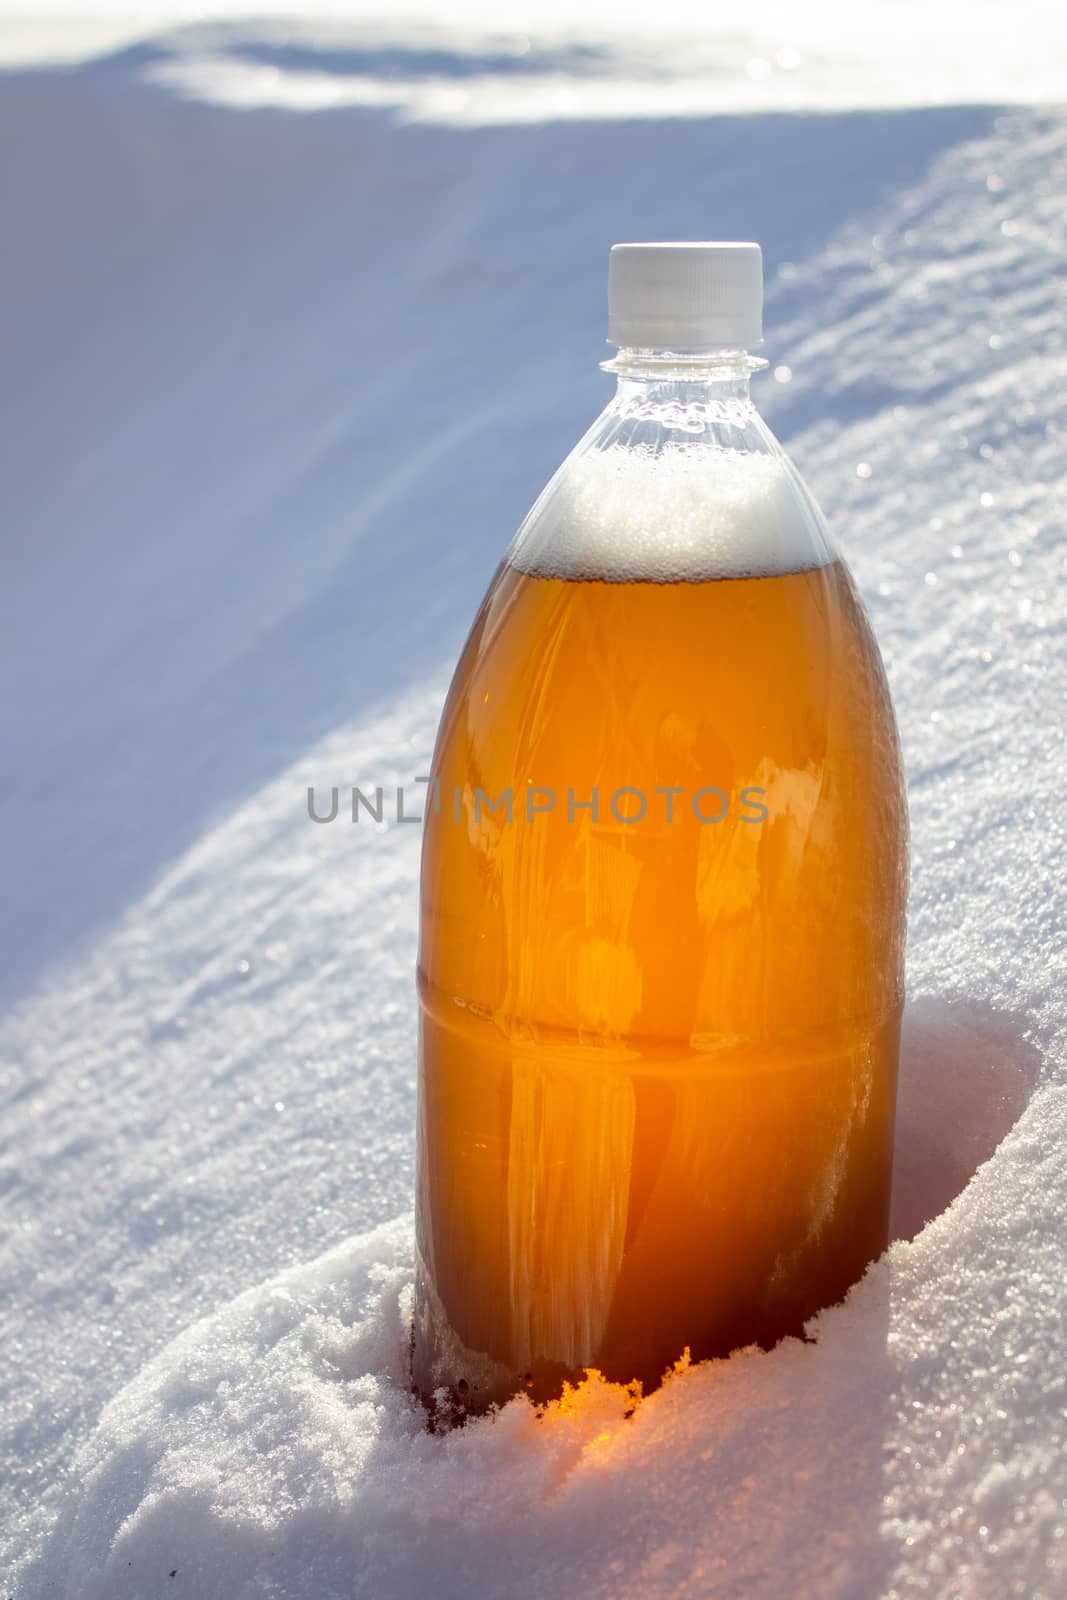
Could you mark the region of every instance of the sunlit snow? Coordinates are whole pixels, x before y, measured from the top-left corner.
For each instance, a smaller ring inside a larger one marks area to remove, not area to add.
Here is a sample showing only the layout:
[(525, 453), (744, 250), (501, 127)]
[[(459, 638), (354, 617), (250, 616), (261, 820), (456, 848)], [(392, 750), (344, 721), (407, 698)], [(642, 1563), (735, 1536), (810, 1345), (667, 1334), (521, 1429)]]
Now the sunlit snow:
[[(824, 64), (786, 94), (798, 22), (703, 39), (701, 61), (647, 34), (574, 46), (560, 17), (543, 51), (485, 55), (485, 20), (471, 11), (440, 60), (398, 23), (368, 50), (248, 22), (198, 37), (153, 32), (119, 54), (0, 77), (3, 228), (0, 655), (0, 1001), (0, 1565), (19, 1600), (485, 1597), (1059, 1597), (1067, 1584), (1065, 816), (1065, 298), (1067, 123), (1046, 101), (1063, 51), (1036, 49), (1025, 9), (975, 7), (972, 52), (943, 9), (885, 6), (872, 33), (896, 41), (842, 75), (826, 17), (811, 26)], [(679, 1372), (628, 1419), (629, 1396), (595, 1381), (539, 1420), (525, 1400), (444, 1439), (430, 1436), (404, 1385), (412, 1184), (417, 826), (309, 822), (307, 787), (411, 785), (426, 769), (447, 674), (494, 565), (540, 486), (603, 402), (605, 252), (615, 238), (758, 237), (767, 257), (767, 373), (753, 391), (819, 497), (862, 588), (888, 664), (908, 768), (914, 846), (907, 1008), (892, 1250), (801, 1342)], [(298, 117), (282, 90), (306, 76), (375, 91), (310, 101)], [(915, 79), (907, 71), (903, 16), (939, 45)], [(238, 93), (245, 69), (276, 74), (271, 95)], [(567, 112), (540, 92), (562, 73)]]

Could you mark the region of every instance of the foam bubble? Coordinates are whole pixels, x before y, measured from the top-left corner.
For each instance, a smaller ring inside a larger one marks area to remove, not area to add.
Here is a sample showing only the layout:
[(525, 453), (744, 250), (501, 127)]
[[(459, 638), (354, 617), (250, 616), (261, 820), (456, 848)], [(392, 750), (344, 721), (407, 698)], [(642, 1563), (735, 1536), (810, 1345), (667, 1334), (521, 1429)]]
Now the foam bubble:
[(785, 458), (716, 447), (710, 460), (707, 447), (671, 444), (657, 453), (650, 446), (595, 448), (573, 458), (550, 484), (521, 527), (507, 556), (512, 566), (531, 575), (576, 580), (676, 582), (784, 574), (825, 565), (835, 554), (813, 503)]

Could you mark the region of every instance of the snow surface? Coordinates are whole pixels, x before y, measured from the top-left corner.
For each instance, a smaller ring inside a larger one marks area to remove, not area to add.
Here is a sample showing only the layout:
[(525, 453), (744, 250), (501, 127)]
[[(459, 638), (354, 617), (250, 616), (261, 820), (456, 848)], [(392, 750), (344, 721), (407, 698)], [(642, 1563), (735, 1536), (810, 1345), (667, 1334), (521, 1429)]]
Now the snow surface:
[(429, 0), (318, 0), (305, 17), (291, 0), (226, 0), (224, 7), (188, 0), (0, 0), (0, 63), (78, 62), (126, 47), (147, 78), (193, 96), (235, 106), (274, 106), (305, 110), (357, 105), (392, 106), (406, 116), (438, 122), (506, 123), (557, 118), (700, 116), (712, 110), (850, 108), (1061, 101), (1067, 91), (1067, 11), (1042, 0), (937, 0), (873, 0), (847, 7), (838, 0), (764, 0), (745, 15), (716, 18), (704, 0), (454, 0), (447, 8)]
[[(103, 61), (0, 78), (0, 214), (3, 218), (0, 701), (0, 1094), (0, 1562), (8, 1595), (225, 1600), (495, 1596), (1060, 1598), (1067, 1584), (1065, 833), (1064, 273), (1067, 119), (1041, 107), (918, 106), (902, 81), (899, 109), (658, 118), (626, 87), (616, 120), (530, 111), (515, 68), (516, 121), (352, 108), (308, 115), (237, 109), (189, 78), (178, 98), (153, 69), (178, 48), (168, 40)], [(625, 1421), (626, 1396), (596, 1382), (539, 1422), (524, 1401), (445, 1439), (428, 1436), (403, 1387), (405, 1308), (410, 1284), (417, 827), (310, 823), (307, 787), (408, 785), (425, 770), (447, 675), (491, 571), (537, 491), (610, 392), (598, 371), (607, 247), (616, 237), (758, 237), (767, 263), (769, 373), (753, 389), (819, 497), (857, 574), (887, 658), (908, 766), (915, 850), (893, 1247), (814, 1338), (681, 1372)], [(399, 41), (378, 61), (325, 52), (324, 75), (442, 83), (487, 65), (463, 43), (430, 64)], [(221, 49), (296, 72), (308, 57), (246, 25)], [(883, 61), (848, 83), (855, 104), (884, 102)], [(1006, 61), (1026, 11), (1002, 8)]]

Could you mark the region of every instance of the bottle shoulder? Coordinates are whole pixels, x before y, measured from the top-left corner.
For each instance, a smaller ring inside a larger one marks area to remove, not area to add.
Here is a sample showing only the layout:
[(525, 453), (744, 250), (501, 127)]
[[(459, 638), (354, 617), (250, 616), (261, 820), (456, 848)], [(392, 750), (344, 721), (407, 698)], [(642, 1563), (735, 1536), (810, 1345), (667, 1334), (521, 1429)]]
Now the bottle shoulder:
[(677, 582), (790, 573), (829, 564), (838, 554), (816, 501), (788, 456), (750, 403), (673, 400), (655, 403), (647, 398), (609, 405), (551, 478), (524, 520), (506, 554), (507, 563), (533, 575), (618, 582)]

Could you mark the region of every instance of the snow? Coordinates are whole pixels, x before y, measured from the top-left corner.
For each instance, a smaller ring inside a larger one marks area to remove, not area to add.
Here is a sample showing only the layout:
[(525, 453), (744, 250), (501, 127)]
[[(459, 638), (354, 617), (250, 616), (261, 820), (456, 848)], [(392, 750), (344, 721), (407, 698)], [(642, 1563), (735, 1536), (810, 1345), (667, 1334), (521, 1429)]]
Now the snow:
[[(323, 43), (318, 75), (386, 84), (379, 109), (241, 110), (191, 72), (178, 87), (155, 70), (186, 47), (168, 35), (114, 58), (0, 78), (3, 220), (0, 701), (0, 1095), (0, 1567), (18, 1600), (173, 1595), (223, 1600), (448, 1596), (1058, 1597), (1067, 1582), (1063, 1233), (1067, 1218), (1064, 921), (1064, 264), (1067, 121), (1054, 108), (959, 103), (1027, 51), (1042, 69), (1009, 92), (1039, 102), (1058, 71), (1052, 23), (1042, 50), (1026, 7), (968, 11), (966, 53), (942, 9), (884, 7), (877, 26), (899, 49), (864, 64), (852, 32), (793, 102), (836, 83), (819, 116), (793, 114), (732, 64), (765, 46), (740, 32), (723, 42), (721, 92), (694, 109), (689, 58), (659, 51), (657, 72), (682, 84), (670, 117), (656, 117), (623, 40), (617, 93), (564, 63), (567, 113), (543, 94), (561, 59), (511, 72), (463, 34), (444, 67), (395, 58), (357, 63)], [(541, 485), (611, 392), (600, 373), (607, 247), (616, 237), (760, 238), (766, 251), (769, 373), (753, 391), (812, 486), (859, 580), (887, 659), (908, 766), (913, 842), (909, 977), (892, 1248), (812, 1338), (682, 1371), (626, 1419), (631, 1397), (594, 1381), (540, 1422), (524, 1401), (444, 1439), (428, 1435), (403, 1386), (412, 1176), (417, 826), (309, 822), (307, 787), (418, 788), (451, 664), (492, 570)], [(303, 72), (307, 53), (242, 23), (207, 52)], [(902, 64), (908, 27), (939, 30), (937, 93), (917, 89)], [(432, 95), (467, 62), (471, 81), (507, 77), (512, 120), (497, 90), (434, 116)], [(406, 72), (421, 100), (389, 97)]]
[(304, 111), (351, 106), (389, 106), (416, 120), (480, 124), (627, 116), (688, 117), (715, 111), (792, 110), (1056, 102), (1064, 98), (1067, 14), (1041, 0), (1016, 0), (1009, 15), (1000, 0), (885, 0), (847, 9), (836, 0), (764, 0), (754, 14), (711, 27), (705, 0), (545, 0), (460, 0), (446, 9), (426, 0), (320, 0), (303, 16), (290, 0), (228, 0), (222, 8), (194, 0), (6, 0), (0, 8), (0, 62), (24, 65), (81, 62), (126, 48), (148, 78), (182, 93), (232, 106), (272, 106)]

